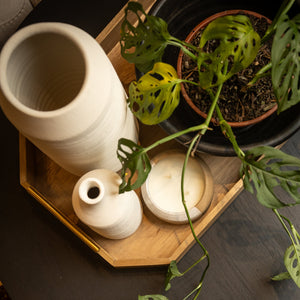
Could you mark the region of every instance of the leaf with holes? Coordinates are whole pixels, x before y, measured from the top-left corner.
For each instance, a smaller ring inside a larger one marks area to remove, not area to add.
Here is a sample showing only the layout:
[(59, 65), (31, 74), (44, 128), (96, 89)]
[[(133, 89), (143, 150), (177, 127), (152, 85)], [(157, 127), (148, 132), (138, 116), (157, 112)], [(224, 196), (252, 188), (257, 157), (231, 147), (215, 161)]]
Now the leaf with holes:
[(121, 174), (122, 182), (119, 188), (119, 192), (122, 193), (128, 191), (134, 190), (140, 187), (145, 181), (151, 169), (151, 164), (148, 156), (143, 147), (138, 145), (132, 141), (124, 138), (121, 138), (118, 142), (117, 156), (120, 161), (122, 165)]
[[(296, 204), (300, 204), (300, 160), (277, 149), (267, 146), (261, 146), (252, 149), (246, 152), (241, 168), (241, 175), (244, 175), (244, 188), (253, 193), (256, 191), (256, 196), (259, 202), (263, 205), (270, 208), (275, 209), (286, 206), (291, 206)], [(275, 187), (280, 187), (286, 191), (295, 202), (289, 203), (284, 203), (280, 201), (275, 191)], [(251, 184), (252, 181), (254, 188), (254, 190)]]
[[(260, 38), (253, 28), (249, 18), (244, 15), (231, 15), (218, 18), (210, 23), (204, 31), (201, 37), (199, 45), (201, 49), (199, 53), (198, 60), (199, 80), (202, 88), (207, 89), (222, 84), (233, 75), (249, 66), (255, 58), (260, 47)], [(208, 51), (205, 49), (208, 44), (214, 44), (215, 48)]]
[(170, 65), (163, 63), (156, 63), (152, 71), (149, 72), (140, 78), (138, 82), (135, 81), (130, 84), (129, 91), (129, 106), (134, 115), (143, 123), (149, 125), (157, 124), (170, 117), (174, 110), (178, 106), (180, 99), (180, 83), (182, 80), (178, 79), (175, 69)]
[(274, 91), (278, 105), (278, 112), (281, 112), (296, 104), (300, 101), (300, 47), (300, 15), (297, 15), (294, 19), (290, 20), (288, 16), (284, 14), (281, 18), (278, 24), (276, 32), (273, 40), (273, 44), (271, 53), (272, 69), (272, 82)]
[[(155, 62), (161, 61), (162, 56), (170, 38), (171, 37), (167, 29), (167, 23), (160, 18), (147, 15), (143, 9), (142, 4), (135, 2), (129, 2), (125, 10), (125, 18), (121, 26), (121, 38), (120, 42), (121, 46), (121, 54), (129, 63), (134, 63), (141, 72), (145, 73), (152, 69)], [(129, 21), (129, 13), (135, 14), (139, 21), (136, 26)], [(143, 23), (142, 17), (145, 19)]]
[(291, 245), (286, 251), (284, 257), (284, 263), (291, 277), (299, 288), (300, 288), (300, 246), (299, 244), (297, 245)]

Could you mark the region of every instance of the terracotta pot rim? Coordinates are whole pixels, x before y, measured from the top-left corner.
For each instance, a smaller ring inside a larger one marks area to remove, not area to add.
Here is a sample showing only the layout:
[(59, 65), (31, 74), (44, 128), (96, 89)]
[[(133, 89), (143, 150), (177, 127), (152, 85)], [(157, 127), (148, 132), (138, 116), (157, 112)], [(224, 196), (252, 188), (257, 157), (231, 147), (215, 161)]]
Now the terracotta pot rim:
[[(190, 42), (198, 31), (202, 28), (206, 26), (212, 21), (220, 17), (228, 15), (234, 15), (242, 13), (254, 16), (260, 18), (265, 18), (270, 24), (272, 21), (263, 15), (249, 10), (239, 9), (235, 9), (233, 10), (228, 10), (224, 11), (214, 14), (202, 21), (193, 28), (188, 35), (185, 40), (185, 42)], [(277, 104), (276, 104), (265, 113), (256, 118), (249, 120), (238, 122), (226, 122), (232, 127), (243, 127), (255, 124), (265, 119), (274, 113), (277, 109)], [(207, 114), (201, 111), (194, 103), (186, 91), (183, 83), (181, 83), (181, 91), (184, 98), (190, 107), (199, 115), (204, 118), (206, 118)], [(177, 65), (177, 73), (180, 79), (182, 77), (182, 59), (184, 54), (181, 49), (178, 56)], [(218, 124), (218, 121), (214, 118), (210, 119), (214, 124)]]

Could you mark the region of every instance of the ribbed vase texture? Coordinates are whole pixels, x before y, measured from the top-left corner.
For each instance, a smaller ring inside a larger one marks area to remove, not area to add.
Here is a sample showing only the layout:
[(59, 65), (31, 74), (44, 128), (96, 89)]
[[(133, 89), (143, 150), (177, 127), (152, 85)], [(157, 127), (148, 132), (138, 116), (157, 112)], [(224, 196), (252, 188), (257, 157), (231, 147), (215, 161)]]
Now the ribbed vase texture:
[(89, 172), (83, 175), (77, 182), (73, 190), (72, 199), (73, 208), (79, 219), (97, 233), (107, 238), (114, 239), (123, 239), (133, 234), (139, 227), (142, 221), (142, 208), (137, 194), (133, 191), (119, 194), (119, 186), (122, 180), (118, 174), (109, 170), (101, 169), (97, 169)]
[(121, 165), (117, 158), (116, 153), (118, 140), (123, 137), (137, 141), (137, 131), (135, 119), (126, 104), (126, 95), (123, 87), (111, 63), (100, 45), (88, 34), (82, 30), (69, 24), (59, 23), (38, 23), (24, 28), (15, 33), (7, 42), (3, 48), (0, 57), (0, 83), (2, 94), (0, 98), (0, 106), (7, 117), (19, 131), (41, 150), (63, 168), (70, 172), (80, 176), (93, 169), (103, 168), (118, 171)]

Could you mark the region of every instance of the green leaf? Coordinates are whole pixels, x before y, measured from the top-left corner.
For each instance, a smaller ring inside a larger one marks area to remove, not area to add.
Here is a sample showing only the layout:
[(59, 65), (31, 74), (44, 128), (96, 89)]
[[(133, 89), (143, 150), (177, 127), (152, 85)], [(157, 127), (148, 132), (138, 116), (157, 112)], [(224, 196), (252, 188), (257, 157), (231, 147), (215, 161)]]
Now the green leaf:
[(171, 287), (170, 281), (175, 278), (183, 276), (184, 274), (179, 271), (177, 266), (176, 261), (171, 261), (170, 265), (169, 265), (166, 277), (165, 285), (165, 289), (166, 291), (170, 289)]
[(118, 142), (117, 156), (120, 161), (122, 165), (121, 174), (122, 182), (119, 188), (119, 192), (122, 193), (126, 191), (134, 190), (140, 187), (145, 181), (151, 169), (151, 164), (149, 158), (147, 154), (142, 147), (138, 145), (132, 141), (124, 138), (121, 138)]
[(274, 33), (277, 27), (279, 21), (282, 16), (283, 15), (287, 14), (290, 9), (294, 3), (296, 1), (294, 0), (283, 0), (282, 3), (275, 16), (268, 28), (266, 32), (264, 37), (262, 39), (262, 43), (263, 43), (271, 37)]
[(157, 124), (170, 117), (174, 110), (178, 106), (180, 99), (180, 79), (178, 79), (176, 71), (171, 65), (164, 63), (156, 63), (153, 69), (140, 78), (138, 82), (135, 81), (130, 84), (129, 91), (129, 106), (134, 115), (143, 123), (149, 125)]
[[(277, 209), (273, 209), (273, 211), (278, 218), (289, 237), (292, 243), (292, 244), (286, 251), (284, 257), (284, 263), (288, 272), (282, 273), (272, 278), (274, 280), (293, 279), (297, 286), (300, 288), (300, 236), (291, 221), (286, 217), (280, 214)], [(286, 221), (290, 227), (292, 234), (290, 232), (284, 221)]]
[(139, 300), (168, 300), (168, 298), (162, 295), (150, 295), (140, 296), (139, 294), (138, 299)]
[[(121, 54), (129, 63), (134, 63), (139, 70), (144, 73), (152, 69), (155, 62), (161, 61), (163, 53), (168, 43), (166, 42), (170, 39), (170, 35), (167, 29), (167, 23), (159, 17), (150, 16), (145, 13), (141, 4), (136, 2), (129, 2), (125, 10), (125, 19), (121, 26)], [(137, 25), (132, 24), (129, 17), (131, 13), (136, 16), (138, 20)], [(146, 20), (143, 22), (142, 17)]]
[(286, 251), (284, 257), (284, 263), (291, 277), (299, 288), (300, 288), (300, 246), (299, 244), (297, 245), (291, 245)]
[[(207, 89), (225, 82), (229, 78), (236, 73), (249, 66), (255, 58), (260, 46), (260, 38), (253, 28), (249, 18), (244, 15), (231, 15), (227, 16), (221, 17), (213, 21), (207, 26), (202, 35), (200, 41), (200, 48), (203, 50), (199, 52), (198, 63), (199, 77), (201, 88)], [(205, 45), (208, 43), (218, 44), (212, 52), (210, 53), (205, 52)]]
[(296, 104), (300, 101), (300, 89), (299, 84), (300, 62), (300, 14), (293, 19), (291, 21), (287, 15), (282, 16), (278, 24), (276, 32), (273, 41), (271, 54), (272, 68), (272, 82), (274, 91), (278, 105), (278, 112), (281, 112)]
[(291, 274), (290, 276), (289, 272), (283, 272), (279, 274), (272, 277), (271, 279), (275, 281), (279, 281), (284, 280), (291, 279)]
[[(244, 176), (244, 188), (253, 193), (255, 188), (257, 200), (264, 206), (275, 209), (286, 206), (291, 206), (300, 203), (300, 197), (299, 193), (300, 185), (300, 160), (277, 149), (267, 146), (261, 146), (252, 149), (246, 152), (241, 168), (241, 172)], [(275, 192), (275, 187), (280, 187), (288, 193), (294, 201), (293, 203), (284, 203), (280, 201)], [(254, 189), (250, 186), (252, 181)]]

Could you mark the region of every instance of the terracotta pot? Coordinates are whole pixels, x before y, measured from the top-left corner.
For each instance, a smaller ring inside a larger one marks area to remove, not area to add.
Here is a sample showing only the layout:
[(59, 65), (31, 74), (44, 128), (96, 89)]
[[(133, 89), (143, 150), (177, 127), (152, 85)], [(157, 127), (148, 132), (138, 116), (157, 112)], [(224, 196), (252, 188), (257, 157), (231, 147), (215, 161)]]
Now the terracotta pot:
[(118, 140), (123, 137), (137, 141), (137, 131), (135, 119), (126, 104), (126, 96), (123, 86), (106, 54), (94, 38), (84, 31), (72, 25), (61, 23), (37, 23), (24, 28), (15, 33), (8, 41), (2, 50), (0, 57), (0, 85), (3, 93), (0, 97), (0, 104), (5, 114), (18, 130), (43, 152), (64, 169), (79, 176), (91, 170), (100, 168), (116, 171), (122, 168), (116, 154)]
[[(223, 12), (218, 13), (211, 16), (200, 23), (195, 27), (193, 29), (189, 34), (185, 40), (186, 42), (191, 43), (194, 38), (200, 30), (207, 26), (209, 23), (218, 18), (228, 15), (234, 15), (242, 13), (254, 16), (260, 18), (265, 18), (271, 24), (271, 20), (262, 15), (255, 12), (250, 11), (246, 10), (228, 10)], [(242, 127), (252, 125), (257, 123), (265, 119), (274, 113), (277, 109), (277, 104), (272, 107), (272, 108), (262, 115), (256, 118), (250, 120), (238, 122), (227, 122), (232, 127)], [(195, 105), (193, 101), (189, 96), (185, 88), (183, 83), (181, 83), (181, 91), (184, 98), (190, 107), (198, 114), (205, 119), (208, 115), (202, 111)], [(182, 78), (182, 64), (184, 53), (180, 51), (177, 62), (177, 71), (179, 78)], [(211, 120), (214, 124), (218, 124), (216, 119), (212, 118)]]

